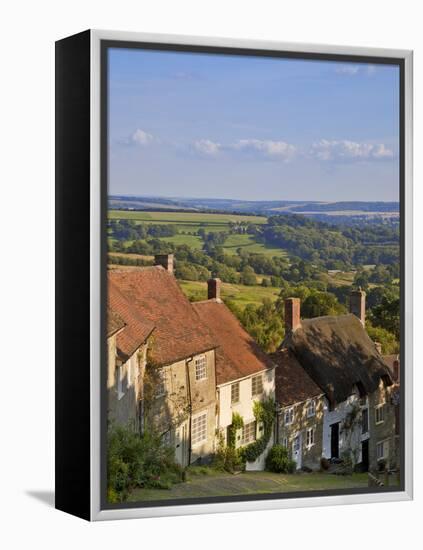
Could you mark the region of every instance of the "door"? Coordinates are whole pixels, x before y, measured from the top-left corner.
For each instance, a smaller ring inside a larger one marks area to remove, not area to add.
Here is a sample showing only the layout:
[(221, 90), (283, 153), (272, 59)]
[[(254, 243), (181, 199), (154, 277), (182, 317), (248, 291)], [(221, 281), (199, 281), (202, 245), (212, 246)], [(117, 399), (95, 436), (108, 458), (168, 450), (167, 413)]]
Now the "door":
[(364, 441), (362, 441), (361, 449), (362, 455), (362, 470), (363, 472), (367, 472), (369, 468), (369, 441), (368, 439)]
[(292, 444), (292, 458), (296, 463), (296, 468), (300, 470), (302, 462), (301, 443), (301, 434), (297, 434), (294, 438)]
[(331, 428), (331, 458), (339, 458), (339, 423), (335, 423), (330, 426)]

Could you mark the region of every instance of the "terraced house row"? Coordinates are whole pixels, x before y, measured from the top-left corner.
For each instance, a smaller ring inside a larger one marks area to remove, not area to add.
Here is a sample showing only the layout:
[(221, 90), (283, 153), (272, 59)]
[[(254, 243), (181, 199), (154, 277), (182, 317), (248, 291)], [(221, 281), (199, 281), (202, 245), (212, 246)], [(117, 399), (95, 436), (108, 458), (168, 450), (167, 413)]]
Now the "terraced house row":
[(220, 279), (210, 279), (207, 300), (192, 303), (186, 298), (173, 274), (173, 255), (156, 256), (156, 266), (121, 270), (110, 270), (108, 274), (108, 421), (131, 426), (140, 432), (153, 427), (174, 450), (177, 461), (184, 467), (195, 462), (208, 463), (219, 444), (225, 444), (235, 415), (242, 417), (243, 425), (236, 431), (235, 442), (237, 447), (245, 446), (263, 436), (264, 425), (254, 415), (254, 401), (274, 400), (275, 404), (274, 426), (266, 449), (260, 457), (247, 465), (247, 469), (263, 469), (267, 449), (276, 442), (285, 445), (299, 468), (319, 469), (321, 457), (340, 459), (347, 453), (363, 469), (377, 469), (381, 463), (398, 468), (399, 363), (396, 357), (383, 358), (364, 330), (365, 294), (359, 291), (351, 296), (351, 315), (301, 320), (299, 299), (291, 298), (285, 302), (286, 337), (276, 354), (265, 354), (220, 299)]

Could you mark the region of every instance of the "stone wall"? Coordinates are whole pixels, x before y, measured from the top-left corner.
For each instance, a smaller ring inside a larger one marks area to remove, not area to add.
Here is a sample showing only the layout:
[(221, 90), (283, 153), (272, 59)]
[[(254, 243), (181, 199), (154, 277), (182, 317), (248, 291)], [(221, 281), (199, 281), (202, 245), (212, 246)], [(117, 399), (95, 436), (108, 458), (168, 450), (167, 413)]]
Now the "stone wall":
[[(287, 447), (290, 457), (295, 459), (295, 450), (293, 447), (295, 438), (299, 437), (299, 449), (301, 453), (300, 459), (297, 463), (299, 468), (304, 467), (310, 468), (316, 470), (320, 468), (320, 461), (322, 454), (323, 426), (324, 404), (324, 399), (322, 395), (314, 397), (315, 407), (315, 414), (311, 416), (308, 415), (308, 408), (309, 400), (294, 404), (283, 408), (277, 418), (278, 425), (276, 430), (278, 443)], [(314, 429), (314, 442), (310, 445), (307, 444), (307, 429)], [(293, 409), (293, 418), (292, 422), (287, 424), (285, 421), (285, 414), (288, 409)]]
[[(399, 469), (399, 436), (396, 432), (395, 396), (399, 388), (397, 384), (387, 387), (381, 379), (378, 389), (369, 396), (369, 416), (370, 430), (369, 453), (369, 469), (372, 471), (378, 471), (385, 464), (388, 469)], [(385, 457), (378, 459), (377, 452), (377, 447), (379, 443), (383, 443)], [(383, 421), (377, 423), (377, 410), (381, 405), (383, 408)]]

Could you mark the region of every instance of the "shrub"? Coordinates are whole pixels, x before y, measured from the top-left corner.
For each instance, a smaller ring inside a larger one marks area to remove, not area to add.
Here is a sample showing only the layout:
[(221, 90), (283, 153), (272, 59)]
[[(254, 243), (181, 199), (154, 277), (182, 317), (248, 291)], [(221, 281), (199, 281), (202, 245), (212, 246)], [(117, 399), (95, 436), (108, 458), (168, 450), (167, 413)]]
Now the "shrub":
[(163, 444), (159, 435), (146, 433), (142, 436), (139, 435), (129, 427), (113, 426), (109, 429), (108, 440), (108, 494), (111, 502), (120, 502), (125, 500), (133, 487), (169, 488), (174, 483), (181, 481), (181, 467), (175, 462), (173, 449)]
[(275, 444), (270, 450), (266, 458), (266, 469), (273, 472), (280, 473), (292, 473), (296, 470), (296, 465), (295, 461), (291, 460), (288, 455), (288, 450), (283, 445)]
[(324, 457), (321, 457), (320, 461), (321, 469), (326, 471), (327, 470), (329, 469), (330, 465), (330, 463), (328, 459)]

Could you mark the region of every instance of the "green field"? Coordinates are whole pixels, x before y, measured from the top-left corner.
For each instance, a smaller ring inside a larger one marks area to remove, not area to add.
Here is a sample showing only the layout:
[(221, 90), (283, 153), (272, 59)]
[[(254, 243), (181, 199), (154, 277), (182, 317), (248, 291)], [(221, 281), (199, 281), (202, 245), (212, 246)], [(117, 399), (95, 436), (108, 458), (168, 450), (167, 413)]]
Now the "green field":
[[(221, 294), (223, 299), (228, 299), (232, 301), (242, 308), (248, 304), (261, 305), (264, 297), (274, 301), (278, 298), (280, 289), (273, 287), (249, 286), (238, 284), (222, 283)], [(207, 283), (194, 281), (181, 281), (180, 279), (179, 283), (186, 296), (190, 299), (196, 301), (207, 299)]]
[(137, 489), (132, 492), (128, 500), (133, 502), (183, 498), (262, 494), (299, 492), (304, 491), (339, 490), (355, 488), (366, 488), (368, 484), (368, 474), (355, 474), (347, 476), (341, 476), (325, 473), (313, 473), (279, 474), (262, 471), (252, 472), (245, 472), (238, 475), (215, 471), (211, 469), (190, 467), (188, 471), (187, 481), (173, 486), (171, 489)]
[(249, 216), (243, 215), (203, 213), (179, 212), (155, 212), (133, 211), (109, 210), (108, 215), (109, 219), (127, 219), (147, 223), (163, 224), (176, 223), (179, 225), (226, 225), (232, 222), (250, 222), (256, 224), (266, 224), (267, 218), (263, 216)]
[(224, 251), (228, 254), (236, 254), (238, 247), (252, 254), (263, 254), (270, 257), (276, 256), (278, 257), (282, 257), (287, 255), (285, 251), (279, 248), (255, 242), (253, 235), (243, 234), (230, 234), (224, 243), (223, 246)]
[(171, 237), (164, 237), (160, 238), (160, 240), (171, 243), (175, 245), (186, 245), (193, 249), (201, 250), (203, 246), (203, 242), (201, 238), (197, 236), (193, 235), (182, 234), (178, 234)]

